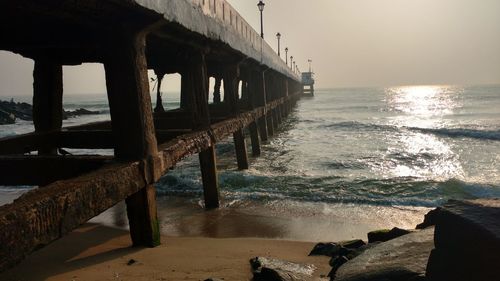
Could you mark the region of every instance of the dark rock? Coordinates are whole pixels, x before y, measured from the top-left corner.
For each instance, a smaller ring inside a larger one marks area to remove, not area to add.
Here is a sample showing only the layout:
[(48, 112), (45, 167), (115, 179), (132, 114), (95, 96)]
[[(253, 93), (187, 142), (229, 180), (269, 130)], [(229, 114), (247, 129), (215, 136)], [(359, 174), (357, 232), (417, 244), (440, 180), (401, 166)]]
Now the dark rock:
[(209, 278), (207, 279), (203, 281), (225, 281), (223, 279), (215, 278)]
[(418, 276), (421, 277), (425, 275), (426, 264), (431, 251), (434, 246), (433, 240), (434, 228), (427, 229), (415, 232), (393, 239), (389, 241), (380, 243), (368, 248), (361, 254), (345, 263), (337, 270), (335, 280), (346, 281), (378, 281), (382, 280), (399, 281), (405, 281)]
[(404, 235), (411, 233), (411, 231), (402, 229), (396, 227), (390, 230), (381, 230), (369, 232), (367, 235), (368, 237), (368, 243), (379, 242), (385, 242)]
[(335, 255), (339, 251), (341, 247), (340, 245), (336, 243), (331, 242), (329, 243), (320, 243), (316, 244), (309, 254), (309, 256), (319, 256), (317, 255), (329, 256), (331, 257)]
[(0, 125), (13, 124), (15, 123), (16, 119), (16, 117), (12, 114), (4, 111), (0, 109)]
[(17, 103), (12, 100), (10, 102), (4, 101), (0, 101), (0, 111), (6, 114), (14, 116), (14, 117), (22, 120), (31, 121), (32, 119), (32, 106), (26, 103)]
[(293, 263), (276, 259), (261, 257), (257, 257), (250, 260), (251, 265), (254, 278), (252, 280), (259, 281), (284, 281), (313, 280), (312, 274), (314, 273), (315, 267), (311, 265), (305, 265)]
[(416, 229), (424, 229), (431, 226), (435, 226), (436, 222), (436, 218), (440, 210), (439, 206), (438, 208), (432, 210), (427, 213), (424, 218), (424, 221), (416, 226)]
[(358, 239), (354, 239), (356, 240), (352, 240), (339, 242), (339, 244), (343, 247), (351, 249), (356, 249), (361, 247), (367, 244), (362, 240)]
[(130, 259), (127, 263), (128, 266), (135, 264), (137, 261), (134, 259)]
[(73, 111), (65, 111), (64, 114), (64, 118), (69, 118), (84, 115), (93, 115), (101, 113), (98, 111), (92, 111), (82, 108), (80, 108)]
[(345, 254), (344, 254), (349, 260), (354, 258), (358, 256), (368, 249), (372, 248), (379, 244), (381, 242), (372, 242), (374, 243), (367, 244), (356, 249), (347, 250), (349, 251)]
[(335, 274), (340, 267), (344, 264), (350, 260), (347, 257), (343, 256), (337, 256), (339, 257), (332, 258), (329, 263), (332, 268), (332, 269), (328, 275), (328, 277), (333, 278), (335, 277)]
[(449, 281), (463, 281), (468, 280), (481, 281), (500, 280), (500, 199), (482, 199), (470, 201), (461, 201), (451, 200), (443, 206), (436, 216), (435, 237), (435, 248), (432, 252), (427, 268), (427, 276), (429, 280)]
[[(33, 121), (32, 105), (25, 103), (15, 103), (12, 99), (10, 102), (4, 101), (0, 101), (0, 124), (10, 124), (14, 122), (16, 118), (27, 121)], [(73, 111), (63, 111), (63, 119), (84, 115), (92, 115), (99, 114), (99, 111), (92, 111), (82, 108), (80, 108)], [(9, 119), (2, 117), (4, 116), (9, 116)], [(15, 117), (13, 122), (11, 116)]]

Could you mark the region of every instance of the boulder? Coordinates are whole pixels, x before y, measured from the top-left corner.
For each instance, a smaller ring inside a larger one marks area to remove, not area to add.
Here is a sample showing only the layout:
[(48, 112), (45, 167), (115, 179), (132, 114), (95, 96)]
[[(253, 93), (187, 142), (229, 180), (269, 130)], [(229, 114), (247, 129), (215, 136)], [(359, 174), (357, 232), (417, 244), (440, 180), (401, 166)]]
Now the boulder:
[(86, 115), (93, 115), (101, 113), (98, 111), (92, 111), (82, 108), (80, 108), (73, 111), (65, 111), (64, 114), (64, 118), (77, 117), (75, 116)]
[(438, 208), (432, 210), (427, 213), (424, 218), (424, 221), (416, 226), (416, 229), (424, 229), (431, 226), (435, 226), (437, 216), (441, 208), (438, 207)]
[(339, 242), (339, 244), (343, 247), (350, 249), (356, 249), (361, 247), (365, 245), (367, 243), (360, 239), (354, 239), (356, 240), (351, 240)]
[(252, 280), (259, 281), (302, 281), (313, 280), (313, 274), (316, 268), (315, 266), (311, 265), (306, 265), (294, 263), (289, 262), (271, 258), (261, 257), (257, 257), (250, 260), (251, 265), (254, 278)]
[(479, 199), (481, 200), (463, 201), (451, 200), (441, 208), (436, 217), (435, 236), (435, 248), (432, 252), (427, 268), (427, 278), (432, 281), (471, 281), (485, 281), (500, 280), (500, 199)]
[(332, 279), (334, 278), (337, 271), (342, 265), (349, 261), (349, 260), (347, 257), (343, 256), (337, 256), (339, 257), (332, 258), (329, 263), (332, 268), (328, 275), (328, 277), (332, 278)]
[(0, 125), (13, 124), (15, 123), (16, 118), (13, 114), (6, 112), (2, 110), (0, 110)]
[(368, 243), (379, 242), (385, 242), (404, 235), (411, 233), (411, 231), (394, 227), (396, 228), (394, 228), (390, 230), (386, 229), (387, 230), (379, 230), (370, 232), (367, 234), (368, 238)]
[(379, 281), (383, 280), (394, 281), (418, 280), (424, 276), (427, 262), (431, 251), (434, 246), (434, 228), (427, 228), (427, 229), (415, 232), (393, 239), (389, 241), (377, 244), (372, 247), (367, 249), (358, 256), (347, 262), (337, 270), (335, 280), (346, 281)]
[(309, 256), (319, 256), (319, 255), (332, 257), (333, 256), (340, 250), (341, 246), (336, 243), (331, 242), (327, 243), (320, 243), (316, 244), (309, 254)]

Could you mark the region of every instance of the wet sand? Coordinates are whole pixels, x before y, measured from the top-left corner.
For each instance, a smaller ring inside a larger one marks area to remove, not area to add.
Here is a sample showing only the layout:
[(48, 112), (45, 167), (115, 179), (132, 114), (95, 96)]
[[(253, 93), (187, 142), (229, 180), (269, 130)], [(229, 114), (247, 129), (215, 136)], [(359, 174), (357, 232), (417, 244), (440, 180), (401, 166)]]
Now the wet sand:
[[(317, 267), (316, 276), (327, 275), (330, 269), (327, 257), (307, 257), (316, 242), (346, 240), (354, 238), (366, 239), (366, 233), (371, 230), (396, 226), (407, 228), (412, 228), (421, 221), (428, 209), (424, 208), (399, 209), (394, 207), (353, 205), (345, 204), (297, 203), (286, 201), (261, 203), (245, 201), (237, 202), (224, 202), (220, 209), (209, 211), (204, 210), (201, 202), (188, 198), (158, 197), (158, 211), (162, 234), (162, 246), (151, 249), (130, 247), (131, 243), (127, 228), (128, 223), (123, 202), (103, 213), (72, 233), (31, 255), (17, 267), (0, 275), (0, 280), (24, 281), (36, 280), (204, 280), (211, 277), (222, 278), (226, 280), (251, 280), (249, 259), (256, 256), (274, 257), (293, 262), (313, 264)], [(5, 204), (19, 194), (13, 191), (12, 198), (3, 195)], [(131, 265), (126, 264), (131, 259), (138, 261)]]
[[(249, 259), (256, 256), (266, 256), (284, 259), (293, 262), (316, 265), (315, 277), (329, 272), (328, 257), (308, 257), (307, 255), (315, 243), (262, 239), (240, 238), (235, 239), (162, 237), (162, 245), (156, 248), (138, 248), (130, 247), (130, 238), (126, 231), (95, 224), (87, 224), (63, 238), (33, 254), (15, 268), (0, 275), (0, 280), (26, 281), (49, 280), (182, 280), (204, 280), (211, 277), (222, 278), (226, 280), (251, 280)], [(137, 261), (131, 265), (126, 265), (132, 259)]]

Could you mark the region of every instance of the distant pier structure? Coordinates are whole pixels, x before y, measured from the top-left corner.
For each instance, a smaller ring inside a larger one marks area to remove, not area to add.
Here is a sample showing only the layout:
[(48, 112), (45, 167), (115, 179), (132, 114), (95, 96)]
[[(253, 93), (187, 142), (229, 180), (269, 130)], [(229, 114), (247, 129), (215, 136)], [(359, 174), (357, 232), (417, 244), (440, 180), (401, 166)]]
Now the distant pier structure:
[(303, 72), (302, 75), (301, 79), (302, 87), (302, 92), (303, 96), (314, 96), (314, 83), (315, 85), (314, 74), (311, 64), (312, 64), (312, 60), (310, 59), (308, 60), (309, 66), (309, 71), (307, 72)]

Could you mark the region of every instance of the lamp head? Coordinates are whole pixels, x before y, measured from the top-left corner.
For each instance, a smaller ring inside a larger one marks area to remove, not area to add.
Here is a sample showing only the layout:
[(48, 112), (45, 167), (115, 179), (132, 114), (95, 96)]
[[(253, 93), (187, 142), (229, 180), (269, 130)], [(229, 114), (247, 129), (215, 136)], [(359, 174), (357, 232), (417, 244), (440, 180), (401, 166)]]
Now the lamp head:
[(281, 34), (278, 32), (276, 35), (277, 39), (279, 40), (281, 38)]
[(259, 3), (257, 5), (260, 12), (262, 12), (264, 9), (265, 3), (263, 1), (259, 1)]

